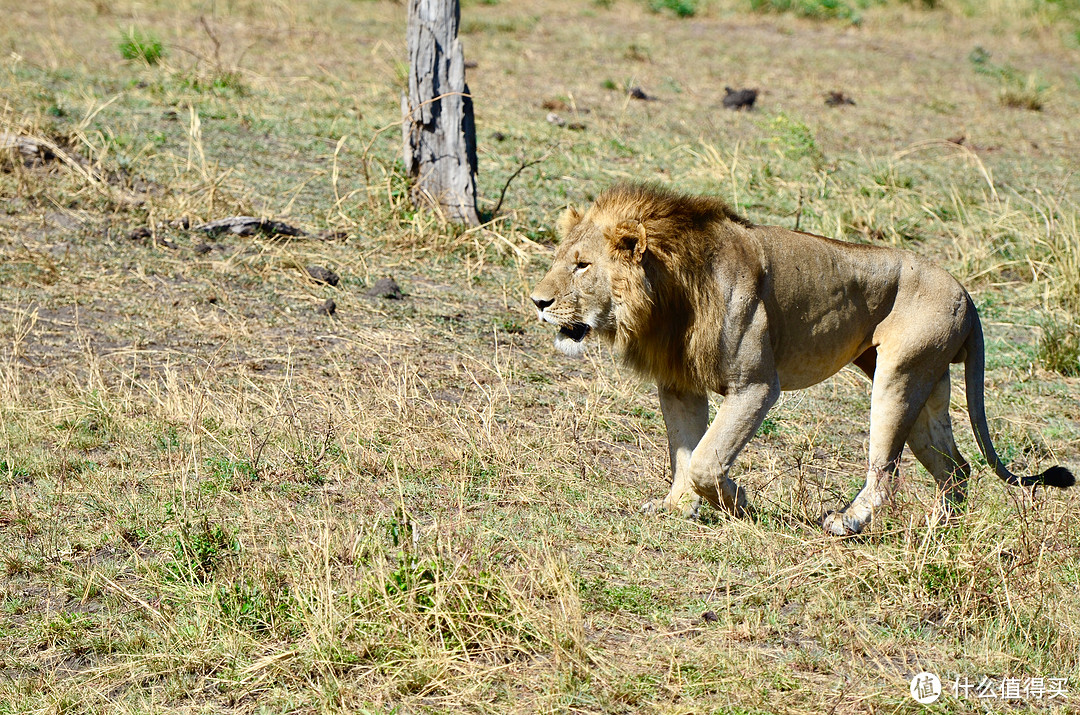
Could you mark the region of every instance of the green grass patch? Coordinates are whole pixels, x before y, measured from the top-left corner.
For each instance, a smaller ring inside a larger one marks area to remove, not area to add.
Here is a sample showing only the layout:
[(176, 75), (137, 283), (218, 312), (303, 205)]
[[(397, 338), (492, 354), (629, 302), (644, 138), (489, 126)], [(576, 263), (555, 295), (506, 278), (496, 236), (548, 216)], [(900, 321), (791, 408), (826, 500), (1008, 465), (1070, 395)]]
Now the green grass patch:
[(1044, 368), (1068, 376), (1080, 376), (1080, 327), (1073, 323), (1047, 316), (1042, 323), (1042, 332), (1038, 344), (1038, 358)]
[(657, 13), (665, 11), (669, 12), (680, 18), (693, 17), (698, 11), (699, 0), (648, 0), (650, 10)]
[(122, 37), (118, 44), (118, 49), (122, 58), (126, 60), (139, 62), (149, 65), (157, 65), (166, 55), (164, 46), (160, 40), (152, 34), (143, 32), (131, 26)]
[(880, 0), (750, 0), (750, 6), (753, 11), (760, 12), (790, 13), (802, 17), (817, 19), (841, 19), (856, 23), (860, 22), (862, 17), (862, 11), (875, 4), (880, 4)]

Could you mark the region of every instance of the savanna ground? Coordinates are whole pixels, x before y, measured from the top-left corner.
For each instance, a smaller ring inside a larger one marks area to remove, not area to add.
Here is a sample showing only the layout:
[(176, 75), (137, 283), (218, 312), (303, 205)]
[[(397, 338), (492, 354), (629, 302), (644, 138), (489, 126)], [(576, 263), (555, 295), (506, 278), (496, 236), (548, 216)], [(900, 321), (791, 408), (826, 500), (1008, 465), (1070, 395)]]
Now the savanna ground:
[[(999, 451), (1021, 472), (1080, 462), (1076, 327), (1080, 313), (1080, 76), (1080, 9), (1068, 0), (943, 0), (939, 3), (669, 2), (658, 12), (639, 2), (465, 3), (462, 30), (479, 131), (481, 208), (490, 214), (508, 176), (527, 161), (490, 224), (465, 232), (409, 205), (398, 158), (405, 6), (387, 2), (92, 2), (5, 3), (0, 31), (0, 135), (32, 137), (47, 155), (32, 161), (6, 150), (0, 177), (0, 713), (317, 712), (834, 712), (1072, 711), (1080, 694), (1080, 523), (1076, 494), (1007, 490), (978, 458), (970, 506), (954, 527), (928, 526), (933, 481), (907, 456), (898, 498), (867, 536), (843, 541), (821, 534), (820, 515), (853, 495), (864, 477), (869, 384), (852, 370), (781, 401), (740, 461), (738, 474), (759, 510), (755, 521), (640, 516), (639, 504), (667, 489), (666, 443), (655, 394), (598, 347), (576, 362), (553, 353), (550, 329), (536, 324), (526, 295), (547, 264), (555, 216), (619, 179), (640, 178), (722, 195), (755, 220), (911, 249), (939, 260), (972, 290), (988, 335), (988, 408)], [(1068, 698), (975, 699), (951, 694), (955, 679), (1066, 677)], [(305, 229), (307, 236), (205, 235), (193, 226), (238, 213), (274, 218)], [(907, 682), (922, 669), (940, 674), (948, 692), (927, 709), (910, 699)], [(723, 109), (723, 86), (760, 88), (755, 112)], [(976, 458), (956, 370), (954, 416), (962, 451)], [(366, 294), (384, 276), (394, 276), (406, 295), (396, 300)], [(309, 279), (307, 265), (330, 267), (342, 277), (336, 288)], [(841, 91), (856, 103), (826, 107), (827, 92)], [(551, 110), (582, 130), (546, 122)], [(337, 314), (316, 312), (331, 297)]]

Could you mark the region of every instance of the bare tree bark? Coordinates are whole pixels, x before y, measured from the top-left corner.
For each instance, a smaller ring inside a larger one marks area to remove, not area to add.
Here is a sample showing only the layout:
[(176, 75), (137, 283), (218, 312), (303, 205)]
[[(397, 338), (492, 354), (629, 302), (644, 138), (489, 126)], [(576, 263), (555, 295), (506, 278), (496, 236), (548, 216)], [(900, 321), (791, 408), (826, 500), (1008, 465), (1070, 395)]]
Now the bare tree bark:
[(466, 82), (463, 51), (457, 36), (460, 17), (459, 0), (409, 0), (409, 15), (407, 35), (410, 66), (408, 94), (402, 93), (403, 133), (403, 156), (406, 169), (413, 179), (412, 198), (414, 205), (424, 203), (439, 208), (450, 221), (474, 225), (480, 224), (476, 206), (477, 154), (472, 102)]

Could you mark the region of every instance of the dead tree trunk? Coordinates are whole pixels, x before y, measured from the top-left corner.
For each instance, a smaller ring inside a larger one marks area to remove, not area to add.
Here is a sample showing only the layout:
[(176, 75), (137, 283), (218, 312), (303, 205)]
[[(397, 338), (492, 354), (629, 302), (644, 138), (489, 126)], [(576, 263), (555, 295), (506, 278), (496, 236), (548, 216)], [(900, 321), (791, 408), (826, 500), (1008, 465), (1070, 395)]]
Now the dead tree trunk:
[(406, 169), (413, 179), (412, 198), (414, 205), (424, 203), (436, 207), (451, 221), (474, 225), (479, 224), (476, 202), (477, 154), (472, 102), (466, 82), (463, 52), (457, 36), (460, 16), (459, 0), (409, 0), (408, 45), (410, 64), (408, 93), (402, 95), (404, 161)]

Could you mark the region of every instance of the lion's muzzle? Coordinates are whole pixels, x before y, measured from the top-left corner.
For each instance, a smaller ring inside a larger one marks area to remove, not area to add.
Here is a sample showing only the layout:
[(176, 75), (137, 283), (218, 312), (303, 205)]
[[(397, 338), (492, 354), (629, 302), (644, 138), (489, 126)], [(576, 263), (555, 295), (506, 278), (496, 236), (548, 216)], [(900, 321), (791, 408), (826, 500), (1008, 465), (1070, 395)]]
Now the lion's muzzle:
[(549, 299), (532, 296), (531, 299), (537, 308), (541, 315), (545, 309), (550, 306), (554, 303), (554, 299)]
[(591, 330), (591, 326), (583, 322), (577, 321), (567, 324), (563, 323), (558, 319), (545, 311), (554, 304), (555, 300), (532, 296), (532, 300), (537, 309), (537, 314), (540, 321), (554, 325), (559, 328), (557, 340), (568, 339), (579, 344)]

